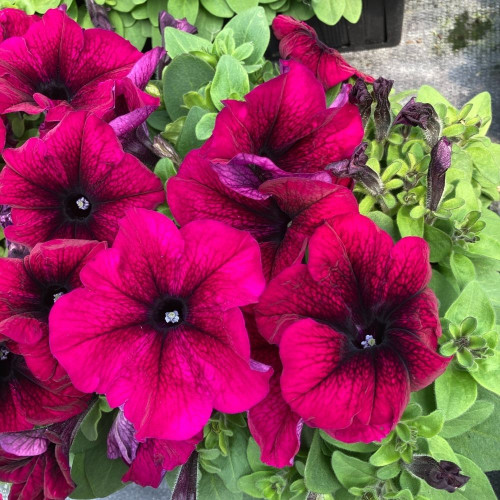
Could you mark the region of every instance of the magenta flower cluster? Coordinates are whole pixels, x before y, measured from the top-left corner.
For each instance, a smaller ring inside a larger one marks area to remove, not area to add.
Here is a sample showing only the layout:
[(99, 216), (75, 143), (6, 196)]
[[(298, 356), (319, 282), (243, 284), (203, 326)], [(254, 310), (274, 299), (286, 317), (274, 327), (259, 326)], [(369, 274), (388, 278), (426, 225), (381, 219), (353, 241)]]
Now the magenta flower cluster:
[[(209, 141), (186, 156), (177, 175), (169, 180), (166, 195), (161, 182), (137, 157), (123, 150), (126, 143), (160, 102), (143, 91), (158, 63), (166, 57), (159, 47), (143, 55), (114, 32), (81, 28), (60, 9), (50, 10), (40, 19), (8, 8), (0, 12), (0, 115), (17, 112), (46, 116), (39, 135), (18, 148), (3, 150), (5, 165), (0, 175), (0, 202), (10, 213), (5, 238), (27, 249), (24, 258), (0, 258), (0, 480), (14, 483), (10, 498), (65, 498), (74, 488), (68, 461), (69, 439), (95, 392), (104, 396), (117, 415), (108, 437), (108, 457), (123, 459), (130, 467), (123, 480), (157, 487), (166, 471), (184, 463), (202, 437), (202, 431), (214, 410), (225, 413), (248, 412), (248, 427), (262, 450), (262, 462), (279, 467), (290, 465), (299, 448), (302, 425), (316, 427), (345, 442), (381, 440), (395, 427), (413, 391), (425, 387), (444, 371), (449, 361), (435, 352), (440, 331), (435, 294), (427, 287), (430, 278), (429, 249), (421, 238), (404, 238), (397, 243), (359, 212), (349, 178), (337, 179), (324, 167), (350, 158), (365, 134), (360, 114), (344, 93), (328, 108), (324, 89), (354, 76), (373, 82), (319, 42), (310, 26), (280, 15), (273, 21), (283, 57), (289, 57), (283, 74), (254, 88), (242, 101), (226, 100)], [(154, 209), (166, 200), (179, 226)], [(1, 121), (0, 137), (5, 145), (5, 121)]]

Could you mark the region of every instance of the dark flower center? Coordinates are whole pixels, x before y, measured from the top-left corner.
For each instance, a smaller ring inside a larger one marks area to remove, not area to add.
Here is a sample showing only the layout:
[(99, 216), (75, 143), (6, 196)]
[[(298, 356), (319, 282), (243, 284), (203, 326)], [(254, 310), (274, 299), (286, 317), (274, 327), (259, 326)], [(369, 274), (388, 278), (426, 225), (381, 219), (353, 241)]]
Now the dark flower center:
[(187, 314), (187, 306), (184, 300), (178, 297), (164, 296), (156, 300), (151, 309), (150, 314), (150, 322), (155, 329), (161, 333), (165, 333), (181, 324), (186, 320)]
[(11, 377), (13, 372), (14, 367), (14, 363), (16, 356), (12, 354), (9, 350), (4, 344), (0, 344), (0, 382), (8, 381)]
[(64, 202), (64, 210), (67, 217), (72, 220), (79, 220), (81, 221), (87, 218), (91, 214), (92, 210), (92, 204), (88, 198), (84, 195), (80, 193), (69, 195)]
[(41, 82), (35, 87), (36, 92), (40, 93), (53, 100), (61, 100), (71, 102), (73, 96), (71, 91), (67, 87), (64, 83), (58, 80), (51, 80), (47, 82)]
[(41, 295), (41, 299), (40, 304), (41, 308), (41, 312), (48, 315), (52, 307), (57, 300), (63, 295), (68, 292), (67, 288), (58, 284), (51, 284), (45, 287)]
[(354, 339), (354, 343), (358, 348), (363, 349), (373, 347), (379, 344), (383, 341), (385, 329), (385, 324), (381, 321), (375, 318), (368, 327), (363, 327), (356, 325), (357, 333)]

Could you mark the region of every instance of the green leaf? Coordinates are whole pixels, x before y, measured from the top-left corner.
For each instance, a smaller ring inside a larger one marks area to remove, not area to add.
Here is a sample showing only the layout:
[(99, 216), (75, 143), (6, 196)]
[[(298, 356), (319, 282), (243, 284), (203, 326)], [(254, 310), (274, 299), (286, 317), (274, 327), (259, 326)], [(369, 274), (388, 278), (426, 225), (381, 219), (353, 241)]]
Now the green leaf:
[(389, 443), (381, 446), (375, 453), (370, 456), (369, 462), (373, 465), (378, 467), (382, 467), (393, 463), (399, 461), (400, 455), (395, 449), (393, 443)]
[[(453, 500), (496, 500), (496, 496), (487, 477), (477, 465), (468, 458), (459, 454), (460, 465), (462, 469), (461, 473), (471, 478), (465, 486), (456, 490), (453, 494)], [(433, 500), (450, 500), (450, 494), (444, 490), (437, 490), (422, 482), (421, 493)]]
[(434, 436), (427, 440), (429, 448), (429, 452), (431, 456), (437, 460), (445, 460), (454, 462), (460, 465), (458, 460), (453, 450), (449, 444), (445, 439), (440, 436)]
[(482, 92), (470, 100), (466, 105), (469, 103), (473, 105), (471, 110), (469, 111), (468, 116), (473, 116), (478, 115), (481, 119), (480, 134), (484, 136), (487, 132), (491, 123), (492, 114), (491, 103), (491, 95), (487, 92)]
[(246, 453), (248, 441), (248, 436), (246, 431), (238, 427), (233, 427), (233, 435), (230, 439), (228, 453), (226, 457), (222, 455), (211, 462), (222, 471), (219, 474), (225, 485), (231, 492), (236, 493), (240, 491), (237, 483), (240, 477), (250, 474), (252, 471), (248, 462)]
[(495, 394), (500, 395), (500, 352), (496, 350), (494, 355), (486, 359), (478, 360), (478, 369), (470, 373), (475, 380), (475, 381)]
[(313, 9), (315, 14), (319, 20), (329, 25), (333, 25), (337, 23), (343, 15), (346, 5), (346, 0), (312, 0), (311, 5)]
[(263, 498), (263, 493), (262, 489), (257, 486), (257, 482), (271, 479), (274, 474), (272, 470), (269, 471), (263, 471), (255, 472), (251, 474), (241, 477), (238, 481), (238, 486), (240, 490), (249, 495), (255, 498)]
[(441, 316), (443, 316), (450, 306), (458, 296), (458, 288), (454, 283), (449, 281), (445, 276), (433, 268), (432, 273), (432, 277), (429, 285), (439, 299), (439, 311)]
[(319, 431), (315, 431), (310, 449), (309, 450), (305, 467), (305, 484), (308, 489), (316, 493), (332, 493), (341, 487), (332, 472), (329, 457), (325, 456), (322, 451), (322, 440), (319, 434)]
[(410, 490), (414, 496), (419, 493), (421, 487), (422, 481), (405, 470), (403, 470), (400, 476), (399, 480), (401, 488)]
[(217, 17), (221, 18), (228, 18), (233, 17), (234, 13), (232, 9), (227, 4), (226, 0), (200, 0), (202, 5), (208, 12)]
[(183, 107), (184, 103), (183, 96), (186, 92), (199, 90), (204, 85), (213, 79), (215, 72), (213, 68), (206, 62), (190, 54), (181, 54), (174, 58), (164, 71), (163, 78), (164, 98), (165, 106), (172, 121), (187, 114), (188, 110)]
[(390, 464), (380, 468), (376, 472), (378, 478), (384, 480), (391, 479), (397, 476), (402, 471), (398, 462), (394, 462)]
[[(214, 15), (210, 13), (204, 8), (200, 4), (198, 15), (195, 24), (198, 30), (198, 35), (204, 38), (211, 42), (216, 35), (221, 29), (223, 24), (223, 19)], [(149, 5), (150, 0), (148, 0)]]
[(465, 287), (467, 284), (476, 279), (476, 274), (474, 265), (470, 259), (467, 256), (453, 252), (450, 258), (450, 263), (452, 271), (458, 283), (461, 288)]
[(414, 424), (418, 431), (419, 435), (427, 438), (431, 438), (440, 432), (443, 426), (444, 422), (444, 414), (441, 410), (437, 410), (428, 415), (418, 417), (414, 422)]
[(270, 40), (270, 31), (264, 10), (261, 6), (246, 10), (242, 13), (237, 15), (227, 23), (224, 29), (233, 29), (234, 39), (237, 47), (247, 42), (253, 43), (254, 48), (252, 55), (246, 61), (247, 64), (252, 65), (258, 63), (263, 56), (266, 50)]
[(91, 441), (95, 441), (98, 436), (98, 424), (100, 420), (102, 415), (102, 411), (100, 405), (100, 400), (96, 399), (92, 406), (85, 416), (80, 425), (79, 429), (83, 434), (87, 440)]
[(320, 430), (320, 435), (323, 440), (332, 445), (338, 448), (352, 452), (359, 453), (369, 453), (374, 451), (377, 449), (377, 445), (370, 443), (346, 443), (336, 440), (324, 432), (325, 431)]
[(477, 318), (478, 326), (478, 332), (485, 332), (491, 330), (495, 322), (495, 315), (492, 307), (486, 295), (478, 282), (473, 281), (467, 285), (445, 314), (445, 318), (456, 324), (460, 324), (463, 319), (469, 316)]
[(168, 11), (174, 18), (179, 19), (186, 18), (188, 22), (194, 24), (198, 14), (199, 2), (196, 0), (188, 0), (190, 1), (182, 0), (168, 0)]
[(226, 0), (230, 8), (237, 14), (238, 14), (250, 8), (257, 7), (259, 2), (258, 0)]
[(467, 431), (459, 436), (447, 439), (456, 452), (467, 456), (485, 471), (497, 470), (500, 469), (500, 458), (498, 451), (500, 448), (500, 434), (498, 431), (498, 416), (500, 412), (500, 398), (496, 395), (484, 389), (479, 388), (479, 397), (481, 402), (490, 402), (495, 408), (491, 416), (482, 422), (475, 425)]
[(232, 99), (237, 98), (242, 99), (249, 91), (249, 82), (248, 75), (240, 62), (230, 55), (223, 55), (220, 59), (217, 65), (211, 88), (211, 97), (215, 105), (219, 110), (223, 108), (222, 100), (230, 98)]
[(202, 472), (200, 481), (197, 486), (197, 500), (224, 500), (233, 499), (238, 500), (242, 498), (242, 493), (234, 493), (227, 489), (222, 480), (217, 474), (210, 474), (206, 472)]
[(192, 51), (211, 51), (211, 43), (205, 39), (200, 37), (171, 27), (167, 27), (164, 32), (165, 44), (166, 49), (170, 57), (173, 59), (182, 54), (188, 53)]
[(468, 372), (458, 370), (452, 362), (446, 370), (435, 382), (435, 391), (437, 408), (443, 411), (446, 420), (450, 420), (459, 416), (469, 409), (475, 401), (477, 397), (477, 385)]
[(156, 164), (154, 169), (154, 173), (159, 177), (164, 185), (165, 185), (169, 178), (174, 176), (177, 172), (175, 166), (170, 158), (161, 158)]
[(499, 241), (485, 232), (482, 232), (479, 240), (472, 244), (467, 247), (467, 251), (471, 254), (481, 255), (495, 259), (500, 261), (500, 241)]
[(201, 118), (197, 124), (195, 130), (196, 136), (199, 140), (204, 141), (208, 139), (211, 135), (215, 126), (215, 122), (217, 115), (216, 113), (205, 113)]
[(339, 451), (334, 451), (332, 458), (332, 467), (338, 479), (343, 486), (348, 489), (354, 486), (363, 487), (367, 485), (375, 484), (378, 480), (376, 473), (376, 468), (368, 463), (357, 458), (346, 455)]
[(451, 251), (452, 247), (452, 242), (449, 235), (437, 228), (426, 224), (424, 227), (424, 238), (429, 243), (430, 249), (430, 262), (439, 262), (444, 261)]
[(362, 0), (346, 0), (346, 4), (344, 9), (343, 16), (351, 23), (357, 23), (361, 15), (362, 9)]
[(398, 231), (395, 225), (394, 221), (391, 217), (384, 213), (379, 211), (368, 212), (367, 216), (379, 227), (385, 231), (392, 237), (393, 241), (397, 241), (399, 238)]
[(396, 220), (400, 233), (402, 237), (409, 236), (418, 236), (423, 237), (424, 223), (423, 219), (418, 219), (416, 220), (410, 217), (410, 213), (411, 207), (403, 206), (398, 211)]
[(440, 433), (441, 436), (445, 438), (450, 438), (458, 436), (468, 431), (472, 428), (486, 420), (491, 414), (494, 408), (494, 404), (488, 401), (477, 400), (465, 413), (454, 419), (447, 421), (444, 425)]
[(207, 111), (194, 105), (189, 111), (185, 122), (178, 139), (176, 146), (177, 150), (182, 157), (185, 157), (188, 152), (194, 149), (200, 148), (204, 141), (198, 139), (195, 131), (197, 125), (200, 120), (207, 112)]
[(455, 109), (450, 102), (435, 89), (432, 86), (424, 85), (418, 90), (417, 99), (415, 99), (419, 102), (426, 102), (432, 104), (435, 108), (439, 104), (443, 104), (447, 107), (452, 107), (450, 108)]
[(247, 459), (252, 470), (254, 472), (265, 470), (269, 470), (269, 466), (265, 465), (260, 459), (261, 455), (261, 451), (259, 446), (256, 442), (254, 438), (250, 437), (247, 448)]
[[(77, 487), (69, 497), (77, 499), (105, 497), (125, 486), (121, 481), (122, 477), (128, 469), (128, 465), (121, 459), (110, 460), (107, 456), (107, 439), (106, 439), (114, 419), (114, 413), (109, 413), (104, 415), (99, 422), (98, 427), (98, 431), (99, 439), (88, 443), (88, 447), (83, 452), (75, 453), (71, 470), (71, 476)], [(74, 454), (73, 445), (71, 449)]]

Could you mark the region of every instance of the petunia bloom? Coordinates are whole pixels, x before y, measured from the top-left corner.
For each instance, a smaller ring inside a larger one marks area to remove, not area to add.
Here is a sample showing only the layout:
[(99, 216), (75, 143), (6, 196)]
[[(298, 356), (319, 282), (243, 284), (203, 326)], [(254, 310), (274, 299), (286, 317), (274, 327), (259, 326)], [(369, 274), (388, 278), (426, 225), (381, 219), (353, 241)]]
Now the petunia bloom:
[(240, 307), (257, 301), (265, 285), (261, 267), (259, 247), (249, 234), (213, 221), (196, 221), (178, 230), (172, 221), (160, 213), (138, 209), (130, 211), (122, 221), (113, 248), (100, 253), (80, 272), (84, 287), (62, 296), (53, 307), (49, 318), (52, 352), (67, 371), (74, 385), (82, 391), (103, 393), (112, 407), (123, 406), (125, 416), (137, 430), (136, 439), (154, 438), (170, 440), (186, 440), (197, 434), (207, 422), (213, 409), (228, 413), (245, 411), (262, 399), (268, 392), (269, 367), (251, 361), (249, 341)]
[(283, 365), (281, 380), (282, 395), (291, 407), (308, 425), (321, 428), (338, 440), (349, 442), (381, 440), (394, 428), (409, 400), (410, 392), (420, 390), (435, 380), (446, 368), (450, 360), (436, 353), (437, 339), (441, 334), (436, 297), (427, 286), (431, 276), (428, 245), (422, 238), (405, 237), (394, 245), (389, 235), (380, 229), (369, 219), (360, 215), (348, 214), (337, 218), (317, 229), (310, 242), (308, 264), (289, 267), (269, 284), (256, 309), (257, 324), (262, 335), (270, 341), (278, 344)]
[(326, 89), (334, 86), (353, 76), (361, 78), (370, 84), (375, 80), (370, 76), (358, 71), (344, 60), (338, 51), (326, 45), (320, 41), (314, 29), (306, 23), (285, 15), (279, 15), (274, 18), (272, 25), (273, 31), (276, 37), (280, 42), (279, 48), (281, 57), (285, 59), (289, 58), (298, 61), (306, 66), (311, 70)]
[(248, 413), (248, 426), (251, 433), (261, 450), (261, 461), (268, 465), (280, 468), (292, 465), (294, 458), (300, 447), (300, 436), (302, 428), (302, 418), (294, 412), (283, 398), (280, 386), (280, 379), (282, 368), (278, 347), (270, 343), (259, 334), (255, 322), (254, 313), (248, 309), (245, 313), (246, 323), (250, 338), (252, 358), (271, 366), (273, 370), (273, 374), (270, 380), (270, 390), (268, 395), (259, 403), (250, 409)]
[(96, 241), (70, 240), (53, 240), (36, 245), (30, 254), (23, 259), (0, 259), (0, 295), (4, 298), (0, 303), (0, 335), (16, 343), (16, 352), (24, 356), (29, 369), (40, 381), (53, 380), (60, 381), (66, 378), (66, 383), (70, 383), (67, 376), (50, 352), (49, 343), (48, 315), (54, 303), (64, 294), (81, 286), (79, 274), (83, 266), (107, 245)]
[(348, 188), (323, 181), (330, 178), (326, 172), (311, 175), (291, 176), (272, 163), (269, 159), (251, 155), (239, 155), (232, 162), (226, 163), (211, 162), (194, 151), (187, 155), (177, 175), (168, 181), (167, 196), (170, 209), (181, 226), (198, 219), (214, 219), (249, 232), (260, 244), (265, 277), (270, 278), (303, 258), (308, 239), (317, 227), (326, 220), (339, 214), (358, 210), (356, 200)]
[(160, 484), (166, 472), (186, 462), (203, 436), (201, 432), (194, 437), (183, 441), (152, 439), (147, 439), (142, 444), (135, 439), (135, 430), (133, 424), (124, 417), (123, 411), (119, 410), (108, 436), (108, 457), (112, 459), (121, 458), (131, 467), (122, 478), (123, 482), (131, 481), (142, 486), (150, 486), (156, 489)]
[(61, 423), (30, 431), (0, 434), (0, 480), (12, 484), (9, 496), (9, 500), (40, 499), (46, 499), (63, 500), (72, 492), (75, 487), (70, 475), (69, 456), (69, 449), (72, 432), (78, 421), (78, 416)]
[(212, 159), (227, 162), (240, 153), (252, 154), (270, 159), (275, 165), (287, 172), (318, 172), (331, 162), (349, 158), (357, 145), (361, 142), (364, 132), (357, 107), (347, 102), (343, 107), (327, 109), (324, 90), (311, 71), (299, 63), (291, 60), (288, 72), (259, 85), (246, 95), (244, 102), (231, 100), (225, 101), (225, 106), (217, 116), (214, 130), (212, 136), (199, 150), (200, 154)]
[(141, 58), (142, 54), (127, 41), (113, 32), (99, 29), (83, 29), (60, 9), (51, 9), (45, 14), (40, 21), (33, 24), (23, 35), (9, 38), (0, 45), (0, 114), (21, 111), (31, 114), (36, 114), (48, 110), (48, 120), (61, 119), (68, 109), (79, 110), (90, 110), (102, 116), (115, 107), (114, 92), (115, 80), (126, 77), (136, 62)]
[(165, 198), (161, 181), (136, 158), (124, 152), (111, 127), (95, 116), (84, 112), (74, 112), (66, 116), (60, 124), (41, 139), (33, 137), (20, 148), (4, 151), (3, 155), (7, 164), (0, 174), (0, 203), (11, 205), (13, 225), (6, 228), (5, 235), (11, 241), (22, 243), (31, 247), (37, 243), (57, 238), (74, 238), (112, 242), (118, 229), (118, 221), (129, 207), (156, 208)]
[(35, 23), (41, 20), (40, 16), (26, 14), (24, 11), (14, 8), (6, 8), (0, 10), (0, 42), (1, 42), (11, 37), (18, 36), (23, 36), (30, 27)]

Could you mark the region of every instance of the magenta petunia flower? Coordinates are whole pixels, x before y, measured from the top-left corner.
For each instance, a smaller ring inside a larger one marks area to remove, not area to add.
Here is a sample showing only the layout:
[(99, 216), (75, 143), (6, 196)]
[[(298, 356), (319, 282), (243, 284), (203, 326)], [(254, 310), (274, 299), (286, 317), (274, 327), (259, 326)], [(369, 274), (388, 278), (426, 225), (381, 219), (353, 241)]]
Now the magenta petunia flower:
[(23, 36), (30, 27), (35, 23), (41, 20), (40, 16), (26, 14), (24, 11), (14, 8), (6, 8), (0, 10), (0, 42), (1, 42), (11, 37), (18, 36)]
[(389, 235), (367, 218), (353, 213), (336, 218), (316, 230), (310, 242), (308, 264), (290, 267), (269, 284), (256, 309), (256, 317), (259, 330), (270, 342), (278, 343), (283, 367), (281, 382), (283, 397), (308, 425), (321, 428), (337, 439), (348, 442), (381, 440), (396, 426), (409, 399), (410, 391), (417, 391), (428, 385), (444, 371), (450, 360), (436, 353), (437, 339), (441, 334), (436, 298), (427, 285), (431, 276), (428, 245), (422, 238), (406, 237), (394, 245)]
[(240, 153), (248, 153), (268, 158), (281, 169), (290, 172), (316, 172), (324, 169), (327, 164), (350, 157), (356, 147), (362, 140), (364, 133), (359, 111), (350, 102), (339, 108), (327, 108), (324, 89), (309, 69), (292, 60), (289, 65), (289, 71), (258, 86), (245, 96), (245, 102), (229, 100), (224, 102), (225, 108), (218, 114), (212, 136), (199, 150), (201, 154), (211, 159), (228, 161)]
[(30, 254), (23, 259), (0, 259), (0, 294), (3, 299), (0, 303), (0, 335), (16, 343), (16, 353), (23, 355), (30, 371), (39, 379), (43, 381), (52, 379), (59, 381), (65, 378), (69, 382), (65, 373), (50, 352), (49, 345), (48, 315), (55, 301), (65, 293), (82, 286), (79, 276), (80, 269), (100, 251), (106, 248), (106, 244), (94, 241), (72, 240), (52, 240), (52, 241), (36, 245)]
[(161, 181), (136, 158), (124, 152), (111, 127), (93, 115), (83, 112), (72, 112), (62, 122), (42, 139), (32, 138), (19, 148), (4, 151), (3, 155), (7, 164), (0, 174), (0, 203), (11, 205), (13, 224), (5, 229), (5, 235), (9, 240), (32, 246), (37, 243), (56, 238), (73, 238), (112, 242), (118, 229), (118, 221), (129, 207), (154, 208), (164, 200), (165, 196)]
[(75, 487), (70, 475), (69, 456), (69, 450), (72, 432), (78, 421), (78, 416), (64, 422), (44, 428), (23, 432), (0, 434), (0, 480), (12, 484), (8, 500), (17, 500), (34, 499), (39, 500), (46, 499), (63, 500), (72, 492)]
[(115, 80), (126, 77), (136, 62), (141, 58), (142, 54), (126, 40), (113, 32), (99, 29), (83, 29), (60, 9), (51, 9), (45, 14), (40, 21), (33, 24), (23, 35), (9, 38), (0, 44), (0, 114), (18, 111), (34, 114), (49, 110), (48, 120), (60, 119), (66, 113), (68, 108), (78, 110), (91, 110), (101, 116), (115, 107), (114, 90)]
[(122, 478), (123, 482), (131, 481), (143, 486), (158, 487), (167, 471), (185, 463), (203, 436), (201, 432), (192, 438), (182, 441), (151, 439), (147, 439), (142, 444), (135, 439), (135, 430), (132, 423), (128, 421), (120, 409), (108, 435), (108, 457), (112, 459), (121, 458), (131, 467)]
[(326, 89), (332, 87), (353, 76), (361, 78), (370, 84), (375, 80), (370, 76), (358, 71), (344, 60), (338, 51), (326, 45), (320, 41), (314, 29), (306, 23), (285, 15), (279, 15), (273, 19), (272, 26), (274, 34), (280, 42), (279, 48), (281, 57), (285, 59), (289, 58), (298, 61), (306, 66), (311, 70)]
[(253, 313), (245, 310), (245, 319), (250, 338), (251, 348), (251, 354), (253, 358), (272, 367), (273, 374), (270, 380), (270, 392), (263, 400), (248, 411), (248, 426), (251, 433), (261, 450), (261, 461), (271, 466), (280, 468), (292, 465), (294, 458), (300, 447), (300, 436), (302, 428), (302, 418), (294, 412), (283, 398), (280, 386), (280, 379), (282, 368), (278, 347), (267, 342), (258, 332)]
[(82, 391), (105, 394), (112, 408), (124, 404), (124, 414), (137, 430), (136, 439), (154, 438), (170, 440), (186, 440), (197, 434), (207, 422), (213, 409), (228, 413), (245, 411), (266, 396), (271, 369), (250, 360), (249, 341), (240, 307), (256, 301), (265, 286), (257, 243), (247, 234), (214, 221), (196, 221), (178, 230), (172, 221), (160, 213), (140, 209), (130, 211), (122, 221), (113, 248), (100, 253), (80, 273), (85, 288), (72, 291), (59, 299), (49, 314), (51, 350), (66, 370), (75, 386)]
[(215, 219), (239, 229), (249, 231), (260, 243), (265, 277), (269, 278), (302, 259), (308, 239), (316, 228), (326, 220), (339, 214), (358, 210), (356, 199), (347, 188), (329, 183), (317, 179), (329, 178), (325, 171), (314, 176), (290, 177), (266, 158), (250, 157), (247, 162), (218, 163), (209, 161), (194, 151), (186, 156), (177, 176), (170, 179), (167, 188), (168, 203), (173, 214), (181, 226), (196, 219)]

